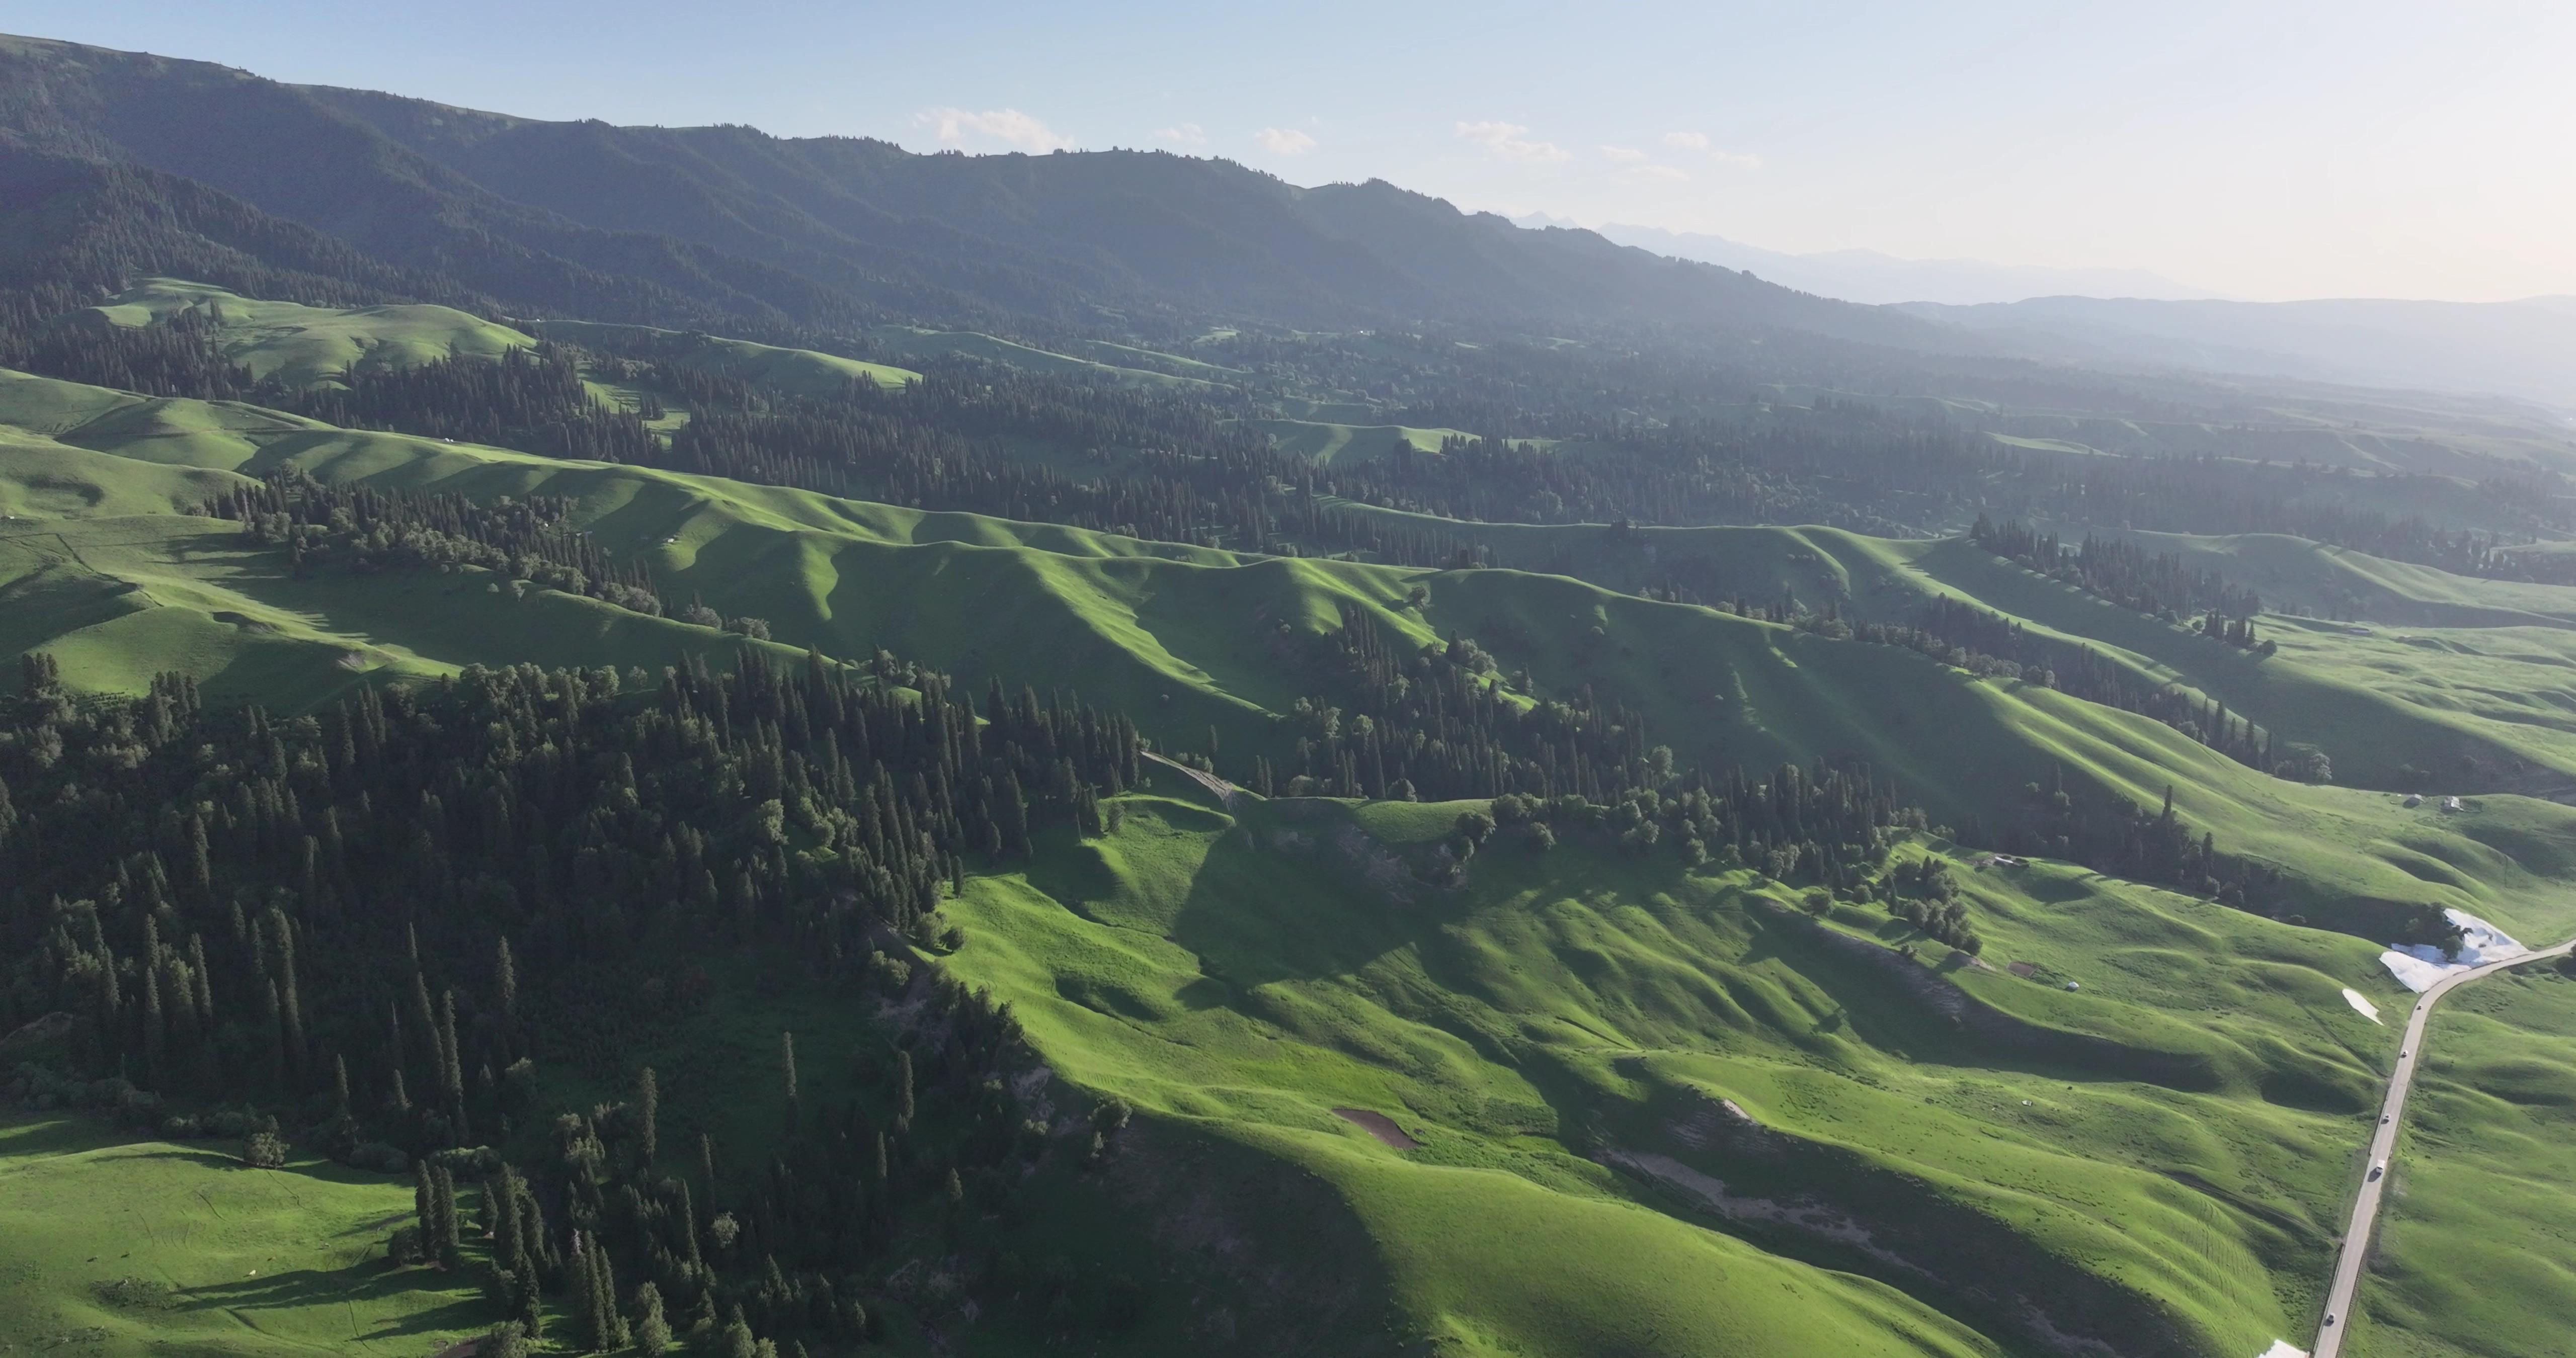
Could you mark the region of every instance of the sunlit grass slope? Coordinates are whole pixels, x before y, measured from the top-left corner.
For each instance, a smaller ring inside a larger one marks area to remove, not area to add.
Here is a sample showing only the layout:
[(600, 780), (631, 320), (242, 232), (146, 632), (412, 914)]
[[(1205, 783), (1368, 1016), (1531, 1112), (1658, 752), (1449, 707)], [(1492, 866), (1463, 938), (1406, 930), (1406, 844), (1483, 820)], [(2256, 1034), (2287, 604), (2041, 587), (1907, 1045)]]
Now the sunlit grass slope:
[(1418, 452), (1438, 452), (1444, 438), (1464, 435), (1458, 430), (1381, 424), (1352, 424), (1290, 419), (1260, 419), (1252, 423), (1270, 436), (1281, 451), (1309, 457), (1320, 463), (1369, 460), (1388, 454), (1399, 440)]
[(890, 358), (915, 364), (947, 356), (967, 357), (1040, 372), (1107, 378), (1153, 386), (1207, 387), (1233, 375), (1230, 371), (1157, 353), (1151, 359), (1191, 369), (1192, 375), (1180, 375), (1117, 363), (1119, 346), (1099, 346), (1110, 361), (1068, 355), (976, 332), (930, 330), (911, 327), (883, 327), (869, 331), (869, 338)]
[[(2033, 962), (2037, 976), (1911, 962), (1888, 950), (1908, 935), (1874, 910), (1840, 908), (1822, 925), (1785, 908), (1785, 890), (1572, 846), (1545, 855), (1497, 839), (1456, 892), (1408, 881), (1385, 864), (1425, 851), (1459, 806), (1241, 801), (1233, 812), (1139, 796), (1111, 838), (1053, 845), (1029, 871), (975, 880), (955, 906), (967, 943), (946, 965), (1010, 1000), (1060, 1073), (1306, 1166), (1345, 1195), (1387, 1255), (1409, 1309), (1463, 1352), (1864, 1352), (1848, 1334), (1899, 1323), (1938, 1333), (1896, 1299), (1835, 1284), (1816, 1269), (1857, 1273), (1906, 1292), (2019, 1351), (2043, 1328), (2123, 1327), (2139, 1352), (2252, 1353), (2308, 1323), (2350, 1157), (2395, 1040), (2341, 998), (2344, 985), (2402, 1004), (2369, 945), (2052, 865), (1965, 875), (1990, 963)], [(1809, 1326), (1721, 1334), (1716, 1319), (1795, 1287)], [(1382, 1112), (1423, 1145), (1395, 1151), (1335, 1115), (1340, 1107)]]
[(257, 547), (228, 522), (156, 515), (36, 525), (0, 524), (0, 650), (48, 650), (62, 666), (66, 682), (89, 691), (140, 693), (160, 671), (188, 672), (217, 700), (254, 701), (283, 710), (312, 706), (370, 678), (431, 677), (475, 664), (641, 667), (649, 676), (696, 656), (721, 669), (746, 647), (792, 656), (786, 648), (553, 591), (518, 590), (482, 571), (353, 577), (321, 573), (297, 579), (282, 553)]
[(164, 278), (146, 279), (113, 299), (66, 319), (75, 324), (85, 317), (125, 326), (167, 324), (186, 311), (219, 321), (217, 343), (229, 361), (248, 368), (254, 377), (301, 386), (330, 380), (343, 372), (395, 369), (455, 356), (497, 358), (506, 350), (534, 343), (524, 332), (449, 307), (419, 304), (338, 309), (246, 298), (210, 285)]
[(2346, 1351), (2360, 1358), (2554, 1358), (2576, 1350), (2576, 1188), (2576, 1016), (2576, 980), (2545, 964), (2481, 981), (2446, 998), (2429, 1027), (2427, 1061), (2392, 1168), (2390, 1196)]
[(1916, 623), (1934, 597), (1952, 597), (2014, 620), (2070, 655), (2081, 646), (2120, 668), (2142, 689), (2174, 682), (2268, 728), (2280, 742), (2315, 746), (2330, 754), (2337, 782), (2384, 789), (2440, 791), (2557, 791), (2576, 783), (2576, 668), (2568, 664), (2569, 639), (2547, 633), (2576, 626), (2576, 588), (2475, 580), (2286, 537), (2197, 538), (2133, 534), (2151, 551), (2172, 551), (2273, 598), (2340, 600), (2376, 621), (2362, 636), (2339, 624), (2266, 615), (2257, 625), (2283, 648), (2269, 660), (2116, 605), (1994, 557), (1963, 540), (1895, 541), (1817, 527), (1612, 528), (1602, 525), (1461, 525), (1438, 521), (1444, 530), (1490, 543), (1506, 563), (1569, 574), (1621, 591), (1669, 579), (1690, 580), (1698, 593), (1769, 605), (1787, 597), (1861, 621)]
[[(2278, 907), (2376, 934), (2414, 901), (2463, 908), (2539, 932), (2576, 909), (2563, 885), (2576, 866), (2576, 811), (2514, 797), (2484, 796), (2463, 816), (2400, 808), (2389, 795), (2290, 784), (2226, 760), (2158, 723), (2016, 681), (1980, 681), (1916, 655), (1613, 592), (1567, 577), (1495, 570), (1436, 572), (1307, 559), (1252, 559), (1059, 527), (890, 508), (778, 488), (337, 429), (247, 406), (144, 398), (34, 378), (0, 374), (0, 416), (85, 468), (77, 473), (121, 505), (179, 489), (173, 469), (253, 473), (291, 464), (326, 480), (466, 493), (565, 496), (603, 547), (647, 561), (667, 596), (769, 621), (778, 643), (852, 657), (887, 648), (982, 685), (987, 678), (1074, 688), (1129, 712), (1159, 740), (1196, 750), (1215, 725), (1231, 750), (1284, 752), (1294, 738), (1284, 714), (1326, 683), (1308, 668), (1312, 639), (1352, 606), (1416, 645), (1471, 634), (1547, 696), (1590, 686), (1643, 712), (1651, 735), (1690, 763), (1751, 765), (1858, 755), (1943, 821), (2018, 814), (2030, 786), (2064, 773), (2152, 808), (2170, 786), (2185, 817), (2216, 832), (2224, 850), (2279, 862), (2297, 878)], [(460, 576), (283, 583), (194, 546), (128, 566), (91, 556), (78, 569), (175, 599), (179, 576), (229, 592), (191, 605), (204, 616), (231, 611), (329, 645), (438, 666), (510, 658), (659, 667), (691, 647), (739, 642), (559, 596), (487, 591), (459, 605)], [(1915, 546), (1804, 530), (1800, 540), (1835, 550), (1787, 566), (1895, 580)], [(166, 640), (101, 644), (81, 670), (140, 685)], [(52, 611), (27, 609), (16, 647), (50, 644)], [(228, 531), (189, 519), (145, 534)]]
[(861, 361), (819, 352), (641, 326), (559, 320), (527, 322), (530, 330), (545, 337), (596, 348), (607, 342), (642, 336), (653, 338), (668, 357), (685, 365), (728, 373), (756, 384), (799, 394), (826, 394), (843, 389), (850, 381), (863, 378), (893, 388), (920, 376), (916, 371), (886, 364)]
[(276, 1171), (241, 1167), (232, 1144), (139, 1140), (75, 1120), (14, 1116), (0, 1122), (0, 1344), (0, 1352), (77, 1354), (119, 1358), (183, 1354), (205, 1358), (283, 1358), (324, 1353), (416, 1357), (489, 1327), (492, 1308), (475, 1282), (422, 1268), (396, 1268), (385, 1259), (385, 1238), (414, 1212), (412, 1183), (307, 1160)]

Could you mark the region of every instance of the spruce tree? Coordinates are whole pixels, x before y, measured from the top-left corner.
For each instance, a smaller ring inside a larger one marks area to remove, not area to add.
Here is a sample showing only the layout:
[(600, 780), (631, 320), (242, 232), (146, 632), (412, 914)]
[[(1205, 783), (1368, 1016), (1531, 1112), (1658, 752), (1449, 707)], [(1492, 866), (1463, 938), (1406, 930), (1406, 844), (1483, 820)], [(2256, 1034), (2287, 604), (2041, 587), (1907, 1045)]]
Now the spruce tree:
[(461, 1234), (452, 1175), (445, 1166), (433, 1166), (431, 1178), (432, 1200), (432, 1218), (428, 1244), (444, 1268), (455, 1269), (461, 1264)]
[(645, 1358), (662, 1358), (670, 1346), (671, 1335), (664, 1313), (660, 1292), (653, 1282), (648, 1281), (639, 1285), (636, 1292), (632, 1333), (635, 1349)]
[(591, 1275), (589, 1293), (594, 1310), (594, 1346), (603, 1351), (612, 1351), (625, 1347), (629, 1337), (626, 1323), (616, 1304), (617, 1292), (612, 1264), (608, 1252), (601, 1243), (594, 1241), (589, 1252)]
[(464, 1103), (464, 1085), (455, 1019), (454, 990), (442, 991), (437, 1035), (440, 1048), (442, 1092), (460, 1144), (469, 1134)]
[(515, 963), (507, 937), (498, 938), (495, 974), (495, 995), (505, 1034), (514, 1037), (517, 1023), (518, 985)]
[(649, 1171), (658, 1158), (658, 1087), (656, 1074), (652, 1067), (646, 1066), (640, 1072), (635, 1103), (638, 1135), (637, 1150), (639, 1163)]

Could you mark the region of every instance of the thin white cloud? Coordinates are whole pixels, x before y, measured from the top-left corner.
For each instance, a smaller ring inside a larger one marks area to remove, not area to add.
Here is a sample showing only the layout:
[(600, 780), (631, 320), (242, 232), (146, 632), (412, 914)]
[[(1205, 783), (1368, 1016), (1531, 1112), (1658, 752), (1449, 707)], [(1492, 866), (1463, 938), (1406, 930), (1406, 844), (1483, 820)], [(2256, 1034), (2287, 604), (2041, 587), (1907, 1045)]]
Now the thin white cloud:
[(1303, 155), (1315, 150), (1318, 144), (1315, 138), (1301, 130), (1266, 127), (1255, 133), (1255, 138), (1263, 147), (1276, 154), (1292, 156)]
[(1036, 153), (1070, 148), (1071, 142), (1039, 120), (1014, 108), (974, 111), (953, 107), (928, 108), (916, 115), (916, 122), (934, 127), (936, 139), (944, 145), (963, 146), (974, 140), (998, 142), (1023, 151)]
[(1637, 148), (1609, 145), (1603, 145), (1597, 148), (1603, 157), (1614, 162), (1625, 163), (1633, 163), (1645, 160), (1649, 154), (1645, 151)]
[(1735, 152), (1718, 148), (1706, 134), (1692, 131), (1675, 131), (1664, 133), (1661, 139), (1664, 145), (1683, 151), (1695, 153), (1712, 162), (1744, 169), (1759, 169), (1764, 164), (1760, 157), (1749, 153)]
[(1627, 173), (1635, 176), (1648, 177), (1669, 181), (1686, 181), (1691, 177), (1687, 172), (1677, 167), (1660, 164), (1643, 164), (1632, 166)]
[(1528, 140), (1526, 134), (1530, 131), (1526, 126), (1496, 121), (1462, 122), (1455, 123), (1456, 136), (1478, 143), (1500, 158), (1529, 162), (1554, 162), (1568, 159), (1570, 153), (1550, 142)]
[(1207, 144), (1208, 138), (1203, 128), (1194, 122), (1184, 122), (1174, 127), (1159, 130), (1153, 135), (1160, 141), (1195, 146)]

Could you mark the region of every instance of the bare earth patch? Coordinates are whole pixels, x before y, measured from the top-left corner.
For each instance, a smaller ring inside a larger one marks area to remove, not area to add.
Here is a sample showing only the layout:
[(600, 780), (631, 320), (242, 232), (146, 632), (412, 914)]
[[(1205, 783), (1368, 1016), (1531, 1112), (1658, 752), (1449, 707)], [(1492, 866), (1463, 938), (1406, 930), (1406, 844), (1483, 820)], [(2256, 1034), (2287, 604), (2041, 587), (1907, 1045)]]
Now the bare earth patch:
[(1338, 1107), (1331, 1110), (1334, 1114), (1361, 1127), (1385, 1145), (1401, 1150), (1416, 1149), (1422, 1144), (1406, 1133), (1385, 1115), (1369, 1110)]

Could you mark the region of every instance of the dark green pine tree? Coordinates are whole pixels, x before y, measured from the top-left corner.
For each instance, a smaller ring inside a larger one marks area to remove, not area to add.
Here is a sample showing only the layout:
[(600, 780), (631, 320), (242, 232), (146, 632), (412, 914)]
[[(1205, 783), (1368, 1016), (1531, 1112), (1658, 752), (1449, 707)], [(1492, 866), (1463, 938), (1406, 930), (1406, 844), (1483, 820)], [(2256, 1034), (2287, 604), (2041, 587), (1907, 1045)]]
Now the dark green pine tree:
[(428, 1245), (443, 1267), (453, 1270), (461, 1265), (461, 1232), (452, 1173), (443, 1166), (432, 1166), (432, 1219)]
[(639, 1074), (635, 1103), (637, 1126), (637, 1152), (639, 1164), (649, 1170), (658, 1160), (658, 1084), (653, 1067), (647, 1066)]
[(450, 989), (442, 992), (437, 1038), (440, 1050), (442, 1090), (458, 1144), (462, 1144), (470, 1135), (464, 1100), (464, 1083), (456, 1030), (454, 992)]

